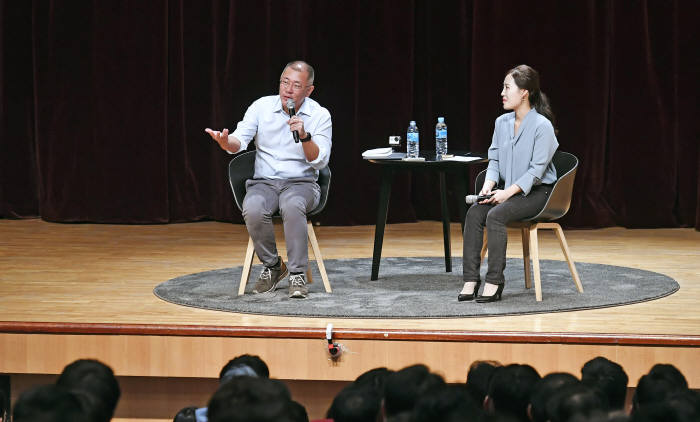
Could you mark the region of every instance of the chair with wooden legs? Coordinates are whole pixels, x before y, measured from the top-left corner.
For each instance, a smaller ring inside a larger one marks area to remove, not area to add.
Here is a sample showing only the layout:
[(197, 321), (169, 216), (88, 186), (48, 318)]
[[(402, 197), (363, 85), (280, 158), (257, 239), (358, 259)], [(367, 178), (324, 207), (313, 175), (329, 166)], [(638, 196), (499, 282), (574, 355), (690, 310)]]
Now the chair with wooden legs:
[[(256, 151), (249, 151), (236, 156), (230, 161), (228, 169), (230, 184), (237, 207), (242, 211), (243, 201), (246, 191), (245, 184), (247, 180), (253, 178), (255, 161)], [(321, 212), (325, 207), (330, 186), (331, 174), (329, 167), (325, 167), (319, 171), (318, 183), (321, 191), (319, 205), (307, 214), (307, 230), (308, 238), (322, 278), (326, 292), (331, 293), (331, 288), (321, 253), (313, 227), (308, 218)], [(248, 244), (244, 260), (242, 273), (239, 285), (238, 296), (243, 295), (249, 279), (254, 256), (254, 249), (253, 240), (249, 237)], [(307, 283), (313, 283), (310, 265), (306, 272)], [(278, 212), (272, 217), (279, 217)]]
[[(553, 221), (559, 219), (568, 212), (572, 196), (574, 180), (578, 165), (578, 159), (572, 154), (565, 152), (557, 151), (553, 157), (553, 161), (558, 176), (546, 203), (541, 211), (535, 216), (516, 222), (508, 224), (509, 227), (515, 227), (520, 229), (522, 238), (525, 281), (526, 288), (531, 288), (531, 277), (530, 258), (532, 258), (532, 271), (534, 275), (536, 300), (541, 302), (542, 294), (539, 259), (538, 236), (538, 229), (550, 229), (554, 230), (567, 263), (577, 290), (583, 293), (583, 288), (561, 226)], [(475, 184), (475, 192), (480, 191), (485, 179), (486, 169), (478, 174)], [(482, 262), (487, 250), (487, 233), (485, 229), (481, 256)]]

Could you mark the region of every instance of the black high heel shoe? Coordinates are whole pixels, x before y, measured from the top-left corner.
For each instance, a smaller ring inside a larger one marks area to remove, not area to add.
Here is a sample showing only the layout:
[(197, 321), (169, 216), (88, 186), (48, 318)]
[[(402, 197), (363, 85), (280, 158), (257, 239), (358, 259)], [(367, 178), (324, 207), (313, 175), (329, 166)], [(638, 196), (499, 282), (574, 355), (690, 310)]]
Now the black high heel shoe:
[(477, 297), (477, 294), (481, 284), (481, 281), (478, 281), (474, 287), (473, 292), (470, 294), (464, 294), (460, 293), (458, 296), (458, 301), (470, 301)]
[(479, 303), (488, 303), (498, 301), (500, 301), (502, 297), (502, 292), (504, 288), (504, 284), (499, 284), (497, 289), (495, 293), (493, 295), (487, 296), (481, 295), (477, 297), (476, 298), (476, 302)]

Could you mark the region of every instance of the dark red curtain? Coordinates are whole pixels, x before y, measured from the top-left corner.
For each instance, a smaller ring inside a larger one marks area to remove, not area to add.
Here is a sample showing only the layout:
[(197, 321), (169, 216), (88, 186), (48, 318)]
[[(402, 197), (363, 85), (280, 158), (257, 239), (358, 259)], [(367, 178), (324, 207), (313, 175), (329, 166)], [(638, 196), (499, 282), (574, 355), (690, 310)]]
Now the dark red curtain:
[[(505, 70), (524, 62), (538, 69), (557, 116), (561, 149), (576, 154), (580, 160), (572, 208), (563, 221), (568, 227), (700, 227), (700, 133), (694, 120), (699, 108), (700, 40), (695, 26), (700, 6), (684, 1), (619, 3), (592, 1), (377, 1), (331, 2), (319, 0), (259, 1), (24, 1), (0, 0), (0, 218), (39, 217), (56, 222), (163, 223), (211, 219), (241, 222), (225, 177), (229, 158), (203, 131), (205, 127), (233, 128), (253, 99), (275, 93), (283, 64), (298, 57), (309, 61), (317, 70), (314, 98), (331, 111), (334, 127), (332, 159), (333, 186), (326, 211), (319, 218), (323, 224), (372, 224), (376, 215), (378, 170), (360, 159), (362, 150), (385, 145), (389, 134), (404, 135), (409, 120), (416, 120), (422, 132), (422, 148), (433, 149), (431, 138), (437, 115), (447, 118), (450, 149), (487, 150), (496, 117), (503, 112), (499, 96)], [(436, 176), (429, 173), (399, 174), (395, 180), (389, 212), (389, 222), (440, 218)], [(457, 204), (451, 201), (451, 212), (456, 222)]]

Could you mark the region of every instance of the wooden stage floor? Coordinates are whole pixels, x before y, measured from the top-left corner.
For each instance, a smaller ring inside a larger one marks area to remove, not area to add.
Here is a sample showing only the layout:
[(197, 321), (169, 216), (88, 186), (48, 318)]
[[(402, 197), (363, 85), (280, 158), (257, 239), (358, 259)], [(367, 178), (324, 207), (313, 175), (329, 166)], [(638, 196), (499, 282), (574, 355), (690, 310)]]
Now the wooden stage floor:
[[(57, 374), (72, 358), (96, 357), (107, 361), (120, 376), (215, 379), (222, 364), (234, 355), (247, 352), (262, 355), (270, 365), (273, 376), (289, 380), (352, 381), (363, 370), (379, 366), (399, 367), (421, 361), (454, 382), (463, 381), (471, 361), (486, 358), (531, 364), (543, 373), (561, 369), (576, 373), (587, 359), (600, 354), (617, 361), (629, 372), (631, 385), (656, 362), (671, 362), (683, 369), (693, 388), (700, 388), (700, 348), (700, 233), (692, 229), (658, 229), (630, 230), (619, 228), (565, 231), (575, 261), (634, 267), (666, 274), (679, 282), (681, 291), (659, 300), (620, 307), (573, 312), (486, 318), (410, 319), (357, 319), (270, 317), (203, 310), (166, 303), (152, 294), (153, 287), (165, 280), (189, 273), (241, 265), (247, 243), (245, 226), (213, 222), (163, 225), (139, 225), (54, 224), (38, 220), (0, 220), (0, 374)], [(387, 225), (382, 256), (442, 256), (441, 222)], [(372, 257), (374, 226), (348, 227), (315, 227), (324, 258)], [(327, 323), (332, 323), (347, 351), (339, 362), (326, 359), (323, 336)], [(540, 235), (540, 258), (563, 260), (555, 236), (546, 231)], [(462, 246), (459, 224), (452, 224), (452, 256), (461, 256)], [(508, 256), (521, 257), (520, 236), (514, 231), (509, 237)], [(309, 362), (290, 367), (284, 364), (290, 353), (307, 355)], [(546, 279), (542, 290), (546, 298)]]

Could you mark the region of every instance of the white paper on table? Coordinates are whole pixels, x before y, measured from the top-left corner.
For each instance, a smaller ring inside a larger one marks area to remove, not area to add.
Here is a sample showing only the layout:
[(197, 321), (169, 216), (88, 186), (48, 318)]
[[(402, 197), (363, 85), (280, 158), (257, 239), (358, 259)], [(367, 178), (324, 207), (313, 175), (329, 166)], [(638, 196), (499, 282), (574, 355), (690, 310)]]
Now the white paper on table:
[(482, 159), (482, 157), (476, 157), (470, 156), (472, 157), (462, 156), (454, 156), (450, 157), (441, 159), (444, 161), (451, 161), (468, 162)]
[(367, 150), (362, 153), (363, 158), (374, 157), (386, 157), (392, 154), (393, 150), (391, 147), (387, 147), (383, 148), (378, 148)]

